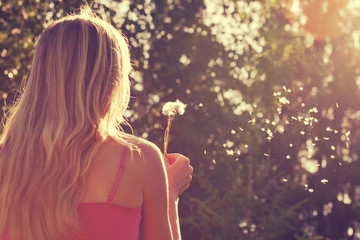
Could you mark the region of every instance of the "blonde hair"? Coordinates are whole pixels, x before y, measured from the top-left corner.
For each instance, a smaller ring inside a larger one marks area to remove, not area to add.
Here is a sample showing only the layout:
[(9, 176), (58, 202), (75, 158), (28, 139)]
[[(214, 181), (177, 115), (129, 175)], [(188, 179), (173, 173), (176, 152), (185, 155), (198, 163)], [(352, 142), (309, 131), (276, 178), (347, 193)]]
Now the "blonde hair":
[(131, 69), (128, 45), (124, 36), (106, 21), (96, 15), (88, 6), (83, 6), (79, 14), (70, 15), (56, 21), (44, 30), (37, 43), (30, 73), (20, 96), (10, 111), (0, 139), (0, 234), (7, 232), (11, 240), (34, 240), (45, 239), (49, 240), (61, 238), (65, 232), (76, 231), (78, 224), (76, 211), (85, 186), (85, 177), (92, 159), (101, 142), (109, 135), (124, 143), (120, 129), (118, 129), (119, 123), (123, 122), (123, 115), (128, 105), (130, 90), (128, 75)]

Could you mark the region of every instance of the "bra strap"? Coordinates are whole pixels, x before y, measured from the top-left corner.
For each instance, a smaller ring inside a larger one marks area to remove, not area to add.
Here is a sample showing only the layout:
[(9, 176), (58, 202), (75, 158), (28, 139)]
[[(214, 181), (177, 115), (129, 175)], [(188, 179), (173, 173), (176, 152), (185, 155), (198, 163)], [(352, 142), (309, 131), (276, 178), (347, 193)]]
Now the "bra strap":
[(125, 160), (126, 156), (128, 150), (127, 147), (124, 147), (121, 160), (120, 168), (113, 187), (110, 195), (108, 199), (108, 202), (111, 202), (115, 194), (117, 188), (120, 181), (121, 176), (124, 169)]

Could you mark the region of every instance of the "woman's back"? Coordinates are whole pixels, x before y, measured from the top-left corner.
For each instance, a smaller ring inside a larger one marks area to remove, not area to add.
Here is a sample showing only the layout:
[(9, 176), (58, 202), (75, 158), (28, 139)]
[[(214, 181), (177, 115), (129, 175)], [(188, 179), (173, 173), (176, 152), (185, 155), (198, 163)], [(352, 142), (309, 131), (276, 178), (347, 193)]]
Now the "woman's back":
[[(142, 189), (144, 170), (144, 163), (139, 154), (136, 150), (129, 151), (128, 147), (121, 144), (110, 138), (108, 138), (104, 143), (100, 145), (97, 153), (94, 157), (91, 164), (87, 178), (87, 187), (81, 199), (81, 203), (107, 202), (112, 192), (118, 176), (121, 174), (115, 193), (111, 202), (114, 204), (135, 208), (140, 208), (143, 202)], [(123, 171), (120, 172), (122, 160), (124, 165)]]
[[(169, 224), (168, 220), (169, 209), (166, 207), (168, 199), (166, 189), (167, 187), (164, 161), (158, 148), (153, 144), (145, 140), (128, 135), (127, 138), (128, 143), (136, 149), (129, 150), (128, 146), (124, 146), (113, 139), (109, 138), (101, 145), (91, 164), (87, 178), (87, 186), (78, 209), (79, 221), (82, 226), (82, 237), (74, 239), (96, 240), (97, 239), (123, 239), (130, 240), (139, 238), (139, 233), (142, 232), (145, 237), (153, 234), (146, 234), (152, 231), (157, 231), (154, 235), (159, 236), (155, 239), (169, 239), (168, 230), (163, 227)], [(144, 224), (140, 225), (140, 219)]]
[(140, 172), (143, 167), (143, 160), (139, 159), (138, 152), (130, 152), (127, 146), (123, 146), (109, 137), (100, 147), (92, 162), (87, 179), (87, 187), (81, 202), (78, 208), (78, 213), (80, 225), (80, 233), (82, 236), (73, 238), (74, 240), (81, 239), (91, 240), (101, 239), (134, 240), (139, 238), (139, 232), (142, 208), (143, 196), (142, 192), (143, 176)]

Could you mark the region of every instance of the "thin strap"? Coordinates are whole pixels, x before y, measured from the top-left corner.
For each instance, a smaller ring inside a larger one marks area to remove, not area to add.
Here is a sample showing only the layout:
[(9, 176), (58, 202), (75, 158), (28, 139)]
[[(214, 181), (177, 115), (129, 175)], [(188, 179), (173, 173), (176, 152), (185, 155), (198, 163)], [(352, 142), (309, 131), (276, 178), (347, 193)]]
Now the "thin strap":
[(113, 198), (117, 188), (120, 181), (120, 180), (124, 167), (126, 155), (128, 150), (127, 147), (124, 147), (122, 155), (120, 168), (117, 176), (113, 187), (110, 195), (108, 199), (108, 202), (111, 202)]

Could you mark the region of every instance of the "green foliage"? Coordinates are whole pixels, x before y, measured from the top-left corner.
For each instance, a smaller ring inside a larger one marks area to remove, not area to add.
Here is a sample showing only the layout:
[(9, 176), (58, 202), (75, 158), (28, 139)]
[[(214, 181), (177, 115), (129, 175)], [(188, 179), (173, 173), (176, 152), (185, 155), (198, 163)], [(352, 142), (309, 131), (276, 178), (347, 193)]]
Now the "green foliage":
[(18, 88), (22, 80), (25, 79), (28, 72), (30, 70), (32, 57), (35, 43), (47, 22), (60, 17), (76, 9), (81, 5), (82, 1), (67, 1), (66, 5), (63, 1), (48, 1), (44, 2), (36, 1), (20, 1), (11, 0), (7, 1), (0, 1), (0, 80), (0, 98), (4, 99), (0, 105), (3, 111), (5, 110), (4, 103), (11, 104), (17, 91), (13, 90)]
[[(132, 94), (133, 98), (127, 115), (137, 135), (145, 137), (162, 147), (166, 118), (159, 113), (164, 102), (179, 99), (188, 105), (185, 115), (176, 117), (171, 132), (169, 151), (180, 152), (190, 157), (195, 170), (191, 188), (184, 193), (180, 203), (180, 210), (183, 239), (313, 240), (328, 239), (336, 240), (348, 238), (348, 229), (352, 227), (354, 234), (359, 232), (360, 200), (359, 153), (360, 122), (359, 65), (360, 55), (352, 34), (357, 24), (349, 32), (327, 41), (312, 40), (309, 35), (289, 30), (290, 23), (285, 15), (280, 1), (271, 0), (253, 1), (237, 0), (225, 1), (211, 9), (211, 1), (134, 1), (110, 1), (104, 5), (95, 3), (95, 8), (107, 14), (114, 25), (123, 31), (129, 40), (134, 65)], [(33, 48), (35, 41), (47, 22), (73, 10), (81, 5), (82, 1), (29, 1), (0, 2), (0, 93), (11, 103), (14, 93), (30, 67)], [(217, 9), (223, 18), (217, 21)]]

